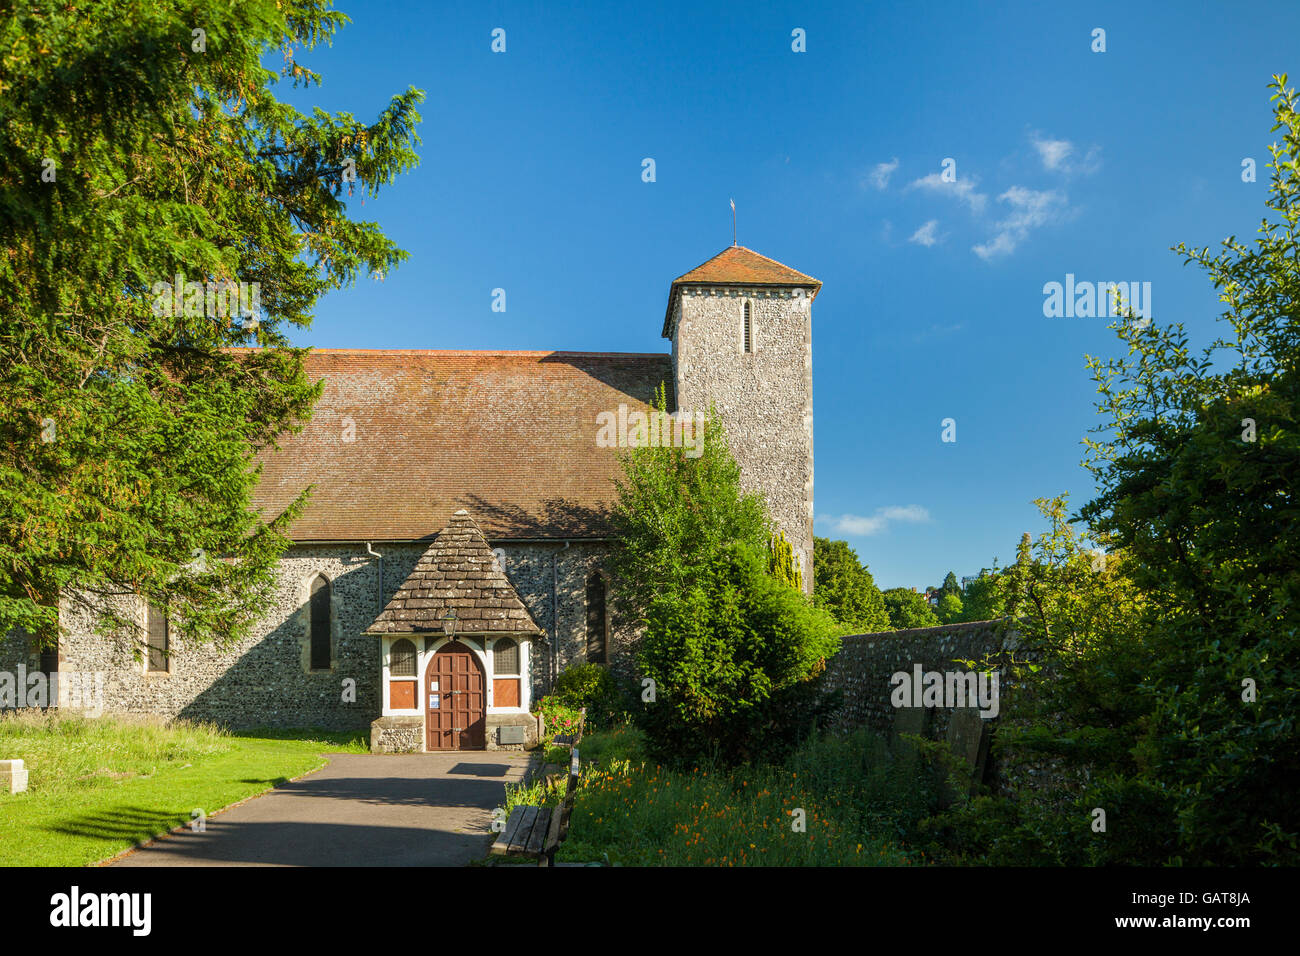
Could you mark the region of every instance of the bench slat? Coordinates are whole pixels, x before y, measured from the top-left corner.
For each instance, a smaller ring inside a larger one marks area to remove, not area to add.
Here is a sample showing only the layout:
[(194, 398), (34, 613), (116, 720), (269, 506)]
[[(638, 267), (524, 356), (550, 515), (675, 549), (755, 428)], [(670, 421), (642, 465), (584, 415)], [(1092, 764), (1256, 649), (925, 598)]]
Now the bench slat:
[(491, 852), (498, 855), (508, 853), (511, 842), (517, 834), (520, 825), (523, 821), (525, 806), (517, 806), (512, 811), (508, 819), (504, 830), (498, 835), (491, 848)]
[(521, 823), (509, 842), (508, 853), (513, 855), (523, 852), (528, 838), (535, 824), (539, 808), (535, 806), (524, 806)]
[(559, 810), (539, 809), (531, 834), (526, 841), (524, 853), (529, 856), (539, 856), (543, 853), (544, 840), (550, 828), (550, 821)]

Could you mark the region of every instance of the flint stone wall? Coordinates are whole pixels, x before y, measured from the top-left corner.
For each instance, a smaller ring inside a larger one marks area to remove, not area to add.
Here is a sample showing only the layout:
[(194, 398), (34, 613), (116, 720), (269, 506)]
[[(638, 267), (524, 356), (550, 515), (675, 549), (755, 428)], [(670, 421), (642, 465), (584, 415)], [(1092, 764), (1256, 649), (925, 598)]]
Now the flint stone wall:
[[(848, 732), (864, 726), (887, 738), (894, 732), (902, 709), (893, 707), (891, 676), (900, 671), (911, 674), (916, 663), (925, 671), (963, 671), (968, 669), (958, 660), (982, 660), (988, 655), (1008, 652), (1019, 645), (1013, 632), (1003, 633), (997, 622), (985, 621), (848, 636), (843, 638), (840, 652), (830, 661), (821, 679), (824, 690), (843, 692), (842, 702), (831, 718), (830, 727), (839, 732)], [(915, 721), (935, 737), (946, 736), (954, 708), (921, 708), (933, 712), (928, 715), (904, 715), (900, 719)], [(1004, 670), (999, 670), (999, 697), (1004, 698), (1008, 689)]]
[[(193, 645), (172, 629), (169, 673), (146, 673), (144, 667), (146, 607), (140, 598), (127, 594), (111, 599), (140, 625), (135, 634), (113, 637), (94, 633), (90, 612), (68, 596), (61, 603), (60, 671), (103, 673), (104, 711), (154, 714), (215, 722), (237, 729), (267, 727), (351, 730), (368, 728), (381, 714), (379, 639), (361, 633), (381, 611), (378, 560), (368, 555), (363, 544), (349, 545), (294, 545), (283, 555), (273, 604), (249, 638), (233, 646)], [(554, 673), (586, 659), (586, 585), (589, 572), (601, 566), (608, 547), (600, 543), (503, 545), (505, 573), (546, 636), (535, 644), (530, 679), (534, 701), (550, 689)], [(310, 670), (309, 601), (311, 582), (323, 572), (332, 585), (332, 649), (330, 670)], [(415, 566), (426, 544), (374, 545), (383, 556), (383, 603), (387, 602)], [(39, 669), (39, 653), (26, 635), (16, 631), (0, 636), (0, 670), (15, 673), (20, 663), (30, 672)], [(634, 632), (611, 625), (608, 649), (612, 665), (625, 669)], [(489, 717), (490, 736), (507, 715)], [(345, 696), (345, 681), (355, 682), (351, 693)]]
[(1078, 776), (1060, 761), (1034, 755), (1006, 752), (998, 764), (989, 763), (989, 774), (984, 772), (991, 737), (1004, 718), (1009, 700), (1016, 690), (1014, 681), (1008, 680), (1006, 666), (999, 668), (999, 717), (982, 718), (974, 707), (894, 708), (890, 678), (899, 671), (911, 674), (916, 663), (925, 671), (967, 671), (958, 661), (1007, 660), (1009, 656), (1028, 657), (1015, 630), (996, 620), (848, 636), (842, 639), (842, 649), (829, 663), (821, 679), (823, 689), (843, 691), (841, 703), (829, 720), (830, 729), (843, 734), (864, 727), (897, 744), (899, 734), (916, 734), (947, 742), (972, 765), (973, 782), (986, 781), (1000, 794), (1020, 797), (1055, 799), (1079, 783)]
[[(741, 468), (743, 489), (763, 494), (773, 523), (783, 532), (802, 562), (804, 590), (811, 595), (813, 582), (813, 442), (811, 304), (804, 296), (801, 310), (791, 288), (683, 287), (671, 320), (676, 403), (681, 410), (707, 413), (712, 402), (725, 428), (730, 449)], [(753, 351), (743, 351), (743, 305), (750, 301)]]

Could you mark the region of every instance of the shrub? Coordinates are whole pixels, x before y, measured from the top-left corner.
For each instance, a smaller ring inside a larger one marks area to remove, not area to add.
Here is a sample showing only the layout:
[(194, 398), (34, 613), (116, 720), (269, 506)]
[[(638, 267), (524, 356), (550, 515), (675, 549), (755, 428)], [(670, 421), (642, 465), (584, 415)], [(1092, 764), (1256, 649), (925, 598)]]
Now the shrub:
[(562, 673), (556, 683), (555, 696), (570, 707), (587, 709), (586, 725), (592, 729), (609, 727), (626, 719), (628, 711), (623, 695), (608, 669), (596, 664), (583, 663), (571, 666)]
[(815, 608), (805, 596), (766, 573), (766, 554), (742, 544), (735, 544), (721, 552), (714, 567), (697, 575), (688, 588), (664, 592), (652, 603), (639, 657), (644, 673), (656, 681), (656, 701), (640, 711), (649, 755), (674, 766), (690, 766), (702, 761), (778, 760), (815, 726), (815, 718), (821, 711), (819, 692), (809, 681), (824, 669), (825, 660), (838, 650), (837, 624), (826, 611)]

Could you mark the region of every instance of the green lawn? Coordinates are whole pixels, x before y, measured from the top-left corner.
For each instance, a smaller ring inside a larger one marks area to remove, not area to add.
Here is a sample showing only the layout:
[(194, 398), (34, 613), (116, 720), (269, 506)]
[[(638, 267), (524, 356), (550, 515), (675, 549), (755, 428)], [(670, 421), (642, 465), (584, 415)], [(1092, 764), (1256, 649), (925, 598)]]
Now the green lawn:
[(340, 733), (277, 730), (229, 733), (209, 725), (107, 716), (95, 719), (24, 712), (0, 716), (0, 758), (23, 758), (30, 773), (29, 790), (16, 795), (0, 791), (0, 865), (83, 865), (93, 863), (191, 820), (196, 807), (207, 815), (325, 765), (324, 752), (367, 752), (366, 732)]

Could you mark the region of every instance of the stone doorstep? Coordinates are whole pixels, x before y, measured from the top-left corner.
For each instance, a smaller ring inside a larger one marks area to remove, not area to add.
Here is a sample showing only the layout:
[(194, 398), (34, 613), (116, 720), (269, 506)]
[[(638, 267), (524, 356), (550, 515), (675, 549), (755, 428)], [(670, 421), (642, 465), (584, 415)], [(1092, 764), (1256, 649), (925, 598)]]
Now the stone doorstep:
[(29, 776), (29, 771), (24, 768), (24, 761), (19, 759), (0, 760), (0, 785), (5, 785), (11, 794), (27, 791)]

